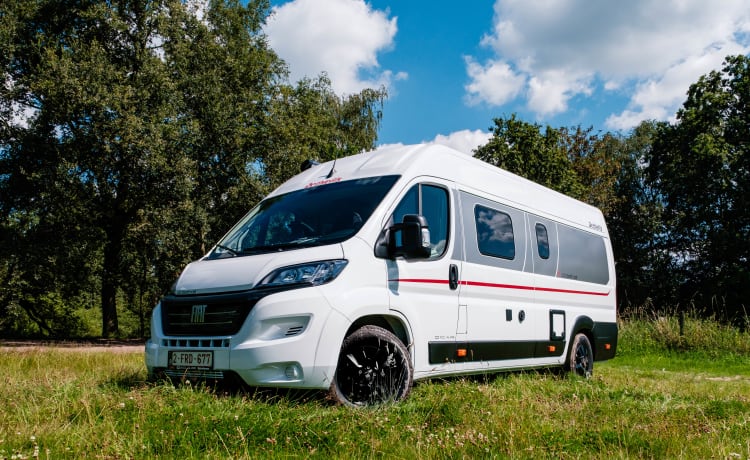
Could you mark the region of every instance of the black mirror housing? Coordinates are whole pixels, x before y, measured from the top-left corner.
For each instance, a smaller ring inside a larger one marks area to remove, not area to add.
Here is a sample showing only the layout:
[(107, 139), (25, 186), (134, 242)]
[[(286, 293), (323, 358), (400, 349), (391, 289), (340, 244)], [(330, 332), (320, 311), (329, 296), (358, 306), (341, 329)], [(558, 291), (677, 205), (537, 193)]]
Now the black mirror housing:
[(403, 257), (407, 259), (421, 259), (430, 257), (431, 253), (429, 226), (425, 217), (420, 215), (412, 214), (404, 216), (402, 223), (392, 224), (385, 229), (378, 240), (375, 249), (375, 256), (383, 258), (390, 258)]

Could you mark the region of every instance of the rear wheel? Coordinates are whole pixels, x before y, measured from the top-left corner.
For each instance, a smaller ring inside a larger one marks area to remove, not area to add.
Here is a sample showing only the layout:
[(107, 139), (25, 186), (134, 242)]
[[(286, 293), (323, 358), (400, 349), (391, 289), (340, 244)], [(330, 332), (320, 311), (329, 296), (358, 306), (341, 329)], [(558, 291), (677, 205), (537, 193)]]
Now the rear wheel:
[(575, 337), (572, 343), (568, 361), (564, 367), (565, 371), (587, 378), (591, 377), (593, 373), (593, 367), (594, 359), (592, 346), (587, 336), (582, 333), (578, 333)]
[(333, 382), (330, 389), (330, 397), (338, 403), (353, 406), (366, 406), (402, 400), (408, 396), (412, 386), (413, 372), (409, 352), (403, 343), (392, 333), (380, 327), (368, 325), (360, 328), (347, 337), (343, 342)]

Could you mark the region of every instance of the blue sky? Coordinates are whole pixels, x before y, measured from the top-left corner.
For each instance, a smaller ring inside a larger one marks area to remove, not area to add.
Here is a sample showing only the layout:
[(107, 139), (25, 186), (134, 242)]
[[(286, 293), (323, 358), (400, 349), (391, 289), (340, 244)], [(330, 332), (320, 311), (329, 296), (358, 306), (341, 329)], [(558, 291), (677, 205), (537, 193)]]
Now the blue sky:
[(288, 63), (291, 81), (327, 72), (336, 91), (343, 95), (383, 84), (389, 92), (379, 137), (379, 144), (433, 142), (444, 143), (468, 152), (486, 140), (493, 118), (517, 114), (524, 120), (552, 126), (591, 126), (596, 130), (625, 132), (645, 119), (673, 120), (690, 84), (711, 70), (719, 69), (726, 54), (750, 54), (750, 0), (628, 0), (473, 0), (468, 2), (407, 0), (275, 0), (273, 13), (265, 29), (271, 47)]

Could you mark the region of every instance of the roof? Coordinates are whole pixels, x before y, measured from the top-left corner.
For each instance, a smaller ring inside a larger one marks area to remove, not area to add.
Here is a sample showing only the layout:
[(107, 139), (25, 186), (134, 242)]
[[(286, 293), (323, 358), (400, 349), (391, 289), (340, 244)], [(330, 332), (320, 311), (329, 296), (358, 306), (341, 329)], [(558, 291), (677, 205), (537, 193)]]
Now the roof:
[(352, 179), (397, 174), (406, 180), (420, 176), (437, 177), (455, 182), (458, 188), (472, 194), (492, 197), (497, 201), (546, 217), (580, 227), (599, 234), (608, 234), (602, 213), (594, 207), (446, 146), (435, 144), (402, 145), (390, 146), (327, 162), (313, 167), (295, 176), (275, 190), (271, 195), (276, 195), (303, 188)]

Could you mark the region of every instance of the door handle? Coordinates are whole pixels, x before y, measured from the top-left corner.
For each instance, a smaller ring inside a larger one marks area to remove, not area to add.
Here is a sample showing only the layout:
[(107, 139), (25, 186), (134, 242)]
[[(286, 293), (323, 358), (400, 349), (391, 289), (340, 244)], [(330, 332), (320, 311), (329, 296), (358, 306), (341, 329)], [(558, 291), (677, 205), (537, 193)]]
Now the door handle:
[(459, 276), (458, 269), (457, 265), (453, 264), (451, 264), (449, 268), (449, 286), (451, 290), (456, 290), (459, 284)]

